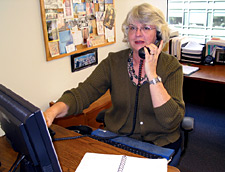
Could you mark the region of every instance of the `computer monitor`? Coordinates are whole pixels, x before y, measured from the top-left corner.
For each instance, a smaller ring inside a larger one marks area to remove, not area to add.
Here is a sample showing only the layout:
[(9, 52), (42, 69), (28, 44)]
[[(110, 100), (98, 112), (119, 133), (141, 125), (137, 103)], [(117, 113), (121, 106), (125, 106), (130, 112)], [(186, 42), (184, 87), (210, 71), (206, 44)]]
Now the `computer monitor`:
[[(47, 127), (41, 110), (15, 93), (4, 86), (0, 84), (0, 121), (1, 127), (5, 133), (7, 139), (10, 143), (13, 149), (17, 152), (19, 156), (18, 160), (20, 163), (20, 171), (30, 171), (54, 172), (60, 172), (62, 171), (59, 163), (58, 158)], [(12, 163), (12, 168), (15, 168)]]

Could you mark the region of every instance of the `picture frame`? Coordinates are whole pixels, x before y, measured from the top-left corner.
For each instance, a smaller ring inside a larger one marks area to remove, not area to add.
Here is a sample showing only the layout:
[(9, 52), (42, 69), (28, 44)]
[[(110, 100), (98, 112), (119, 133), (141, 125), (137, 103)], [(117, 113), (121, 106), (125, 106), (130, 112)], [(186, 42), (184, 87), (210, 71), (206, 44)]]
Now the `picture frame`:
[(73, 72), (78, 71), (85, 68), (98, 64), (98, 50), (99, 49), (95, 48), (84, 52), (78, 53), (71, 55), (71, 71)]
[(216, 52), (216, 61), (217, 63), (221, 63), (225, 64), (225, 49), (217, 49)]

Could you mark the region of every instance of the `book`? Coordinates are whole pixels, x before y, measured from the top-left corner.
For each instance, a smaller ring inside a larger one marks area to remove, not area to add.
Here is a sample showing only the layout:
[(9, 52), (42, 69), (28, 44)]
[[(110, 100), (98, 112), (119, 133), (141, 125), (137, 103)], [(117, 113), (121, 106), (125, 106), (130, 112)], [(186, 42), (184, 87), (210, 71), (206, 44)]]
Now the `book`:
[(152, 159), (135, 157), (123, 155), (106, 154), (92, 153), (87, 152), (82, 159), (78, 167), (75, 172), (129, 172), (134, 171), (147, 172), (151, 171), (158, 172), (167, 172), (167, 160), (163, 158), (164, 159)]
[(189, 38), (187, 37), (182, 36), (179, 36), (171, 38), (172, 42), (171, 40), (171, 46), (170, 44), (171, 48), (171, 52), (169, 52), (170, 54), (174, 56), (179, 60), (181, 59), (181, 51), (182, 45), (188, 42), (189, 42)]
[(199, 70), (200, 68), (199, 67), (184, 65), (182, 65), (183, 69), (183, 74), (186, 75), (190, 75), (195, 72)]
[(211, 40), (207, 42), (206, 45), (206, 51), (205, 56), (209, 55), (213, 55), (211, 56), (216, 57), (216, 53), (218, 49), (222, 49), (225, 50), (225, 40)]

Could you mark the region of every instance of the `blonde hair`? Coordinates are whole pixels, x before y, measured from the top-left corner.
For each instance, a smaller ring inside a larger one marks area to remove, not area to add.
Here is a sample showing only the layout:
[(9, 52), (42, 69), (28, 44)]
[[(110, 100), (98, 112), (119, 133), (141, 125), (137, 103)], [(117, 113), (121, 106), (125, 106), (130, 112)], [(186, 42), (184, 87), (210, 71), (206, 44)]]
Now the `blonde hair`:
[(124, 34), (124, 37), (123, 42), (128, 42), (128, 25), (135, 21), (144, 24), (148, 25), (152, 25), (156, 26), (156, 30), (161, 33), (160, 34), (164, 43), (164, 45), (169, 41), (170, 31), (170, 30), (166, 21), (165, 20), (164, 15), (161, 10), (147, 3), (143, 3), (143, 4), (136, 6), (133, 7), (129, 13), (128, 13), (126, 18), (122, 25), (122, 30)]

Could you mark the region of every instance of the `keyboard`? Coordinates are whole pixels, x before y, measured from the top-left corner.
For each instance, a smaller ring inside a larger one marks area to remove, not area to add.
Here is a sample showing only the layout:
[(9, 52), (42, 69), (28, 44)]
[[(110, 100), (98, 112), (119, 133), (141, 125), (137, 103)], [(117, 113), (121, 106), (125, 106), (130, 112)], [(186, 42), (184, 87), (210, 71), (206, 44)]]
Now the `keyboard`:
[(174, 153), (174, 151), (173, 149), (165, 148), (152, 144), (145, 142), (140, 141), (126, 136), (121, 136), (109, 131), (100, 129), (96, 129), (98, 130), (93, 131), (91, 135), (91, 137), (99, 141), (101, 141), (114, 146), (128, 151), (145, 157), (147, 158), (154, 159), (166, 158), (169, 162), (171, 160)]

